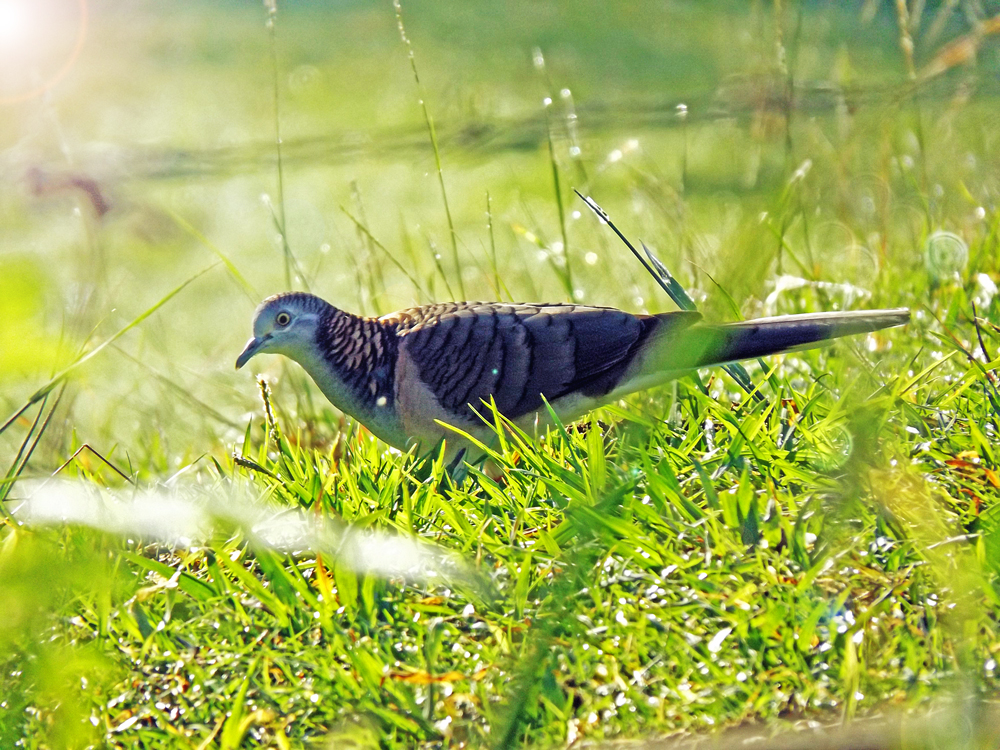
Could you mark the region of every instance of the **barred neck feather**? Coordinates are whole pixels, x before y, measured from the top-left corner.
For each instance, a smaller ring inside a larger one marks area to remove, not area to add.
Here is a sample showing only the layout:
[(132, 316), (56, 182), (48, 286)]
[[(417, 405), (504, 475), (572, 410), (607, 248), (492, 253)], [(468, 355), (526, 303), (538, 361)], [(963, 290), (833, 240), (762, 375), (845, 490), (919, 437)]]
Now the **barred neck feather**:
[(321, 357), (342, 382), (359, 407), (372, 411), (376, 406), (380, 410), (393, 409), (395, 404), (395, 368), (398, 347), (394, 327), (371, 318), (362, 318), (328, 305), (323, 314), (316, 333), (316, 346)]

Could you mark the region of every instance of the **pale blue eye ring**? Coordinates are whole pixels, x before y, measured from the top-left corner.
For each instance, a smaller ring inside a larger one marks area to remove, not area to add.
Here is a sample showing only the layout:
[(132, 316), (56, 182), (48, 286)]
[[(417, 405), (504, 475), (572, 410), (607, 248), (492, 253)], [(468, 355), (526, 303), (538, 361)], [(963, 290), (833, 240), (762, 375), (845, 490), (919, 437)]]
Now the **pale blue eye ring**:
[(278, 326), (283, 327), (287, 326), (291, 321), (291, 317), (289, 313), (282, 311), (277, 314), (275, 318), (275, 322)]

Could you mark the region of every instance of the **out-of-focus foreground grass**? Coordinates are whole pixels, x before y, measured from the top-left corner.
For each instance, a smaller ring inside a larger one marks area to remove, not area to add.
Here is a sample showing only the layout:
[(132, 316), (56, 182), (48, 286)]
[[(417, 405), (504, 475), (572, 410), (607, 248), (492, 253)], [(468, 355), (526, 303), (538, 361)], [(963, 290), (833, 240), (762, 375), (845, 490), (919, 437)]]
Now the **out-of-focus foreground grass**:
[[(833, 724), (887, 714), (885, 747), (995, 747), (1000, 553), (998, 421), (998, 82), (997, 3), (965, 2), (406, 2), (401, 9), (421, 80), (417, 85), (392, 4), (242, 3), (9, 2), (0, 17), (0, 467), (4, 522), (0, 539), (0, 746), (288, 747), (325, 739), (334, 747), (567, 745), (750, 725), (765, 736), (800, 721)], [(435, 456), (398, 455), (334, 412), (295, 367), (264, 357), (271, 417), (250, 375), (231, 371), (259, 298), (291, 286), (313, 290), (345, 309), (371, 314), (450, 297), (557, 301), (573, 299), (643, 311), (671, 309), (664, 294), (571, 191), (593, 195), (627, 234), (651, 247), (713, 319), (826, 309), (911, 306), (912, 326), (749, 367), (764, 399), (750, 399), (720, 370), (633, 398), (544, 436), (519, 435), (497, 415), (499, 483), (472, 466), (449, 472)], [(439, 171), (421, 100), (434, 121)]]

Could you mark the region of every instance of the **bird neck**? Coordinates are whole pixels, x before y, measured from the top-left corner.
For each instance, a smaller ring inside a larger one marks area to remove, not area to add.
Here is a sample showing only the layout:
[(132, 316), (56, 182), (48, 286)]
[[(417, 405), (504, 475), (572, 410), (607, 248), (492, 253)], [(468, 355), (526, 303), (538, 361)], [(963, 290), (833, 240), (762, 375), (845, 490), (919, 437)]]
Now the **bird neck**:
[(401, 426), (396, 425), (395, 394), (395, 366), (397, 354), (397, 343), (394, 325), (370, 318), (363, 318), (335, 308), (331, 306), (322, 316), (317, 328), (315, 346), (300, 362), (328, 399), (342, 410), (361, 421), (383, 440), (396, 444)]

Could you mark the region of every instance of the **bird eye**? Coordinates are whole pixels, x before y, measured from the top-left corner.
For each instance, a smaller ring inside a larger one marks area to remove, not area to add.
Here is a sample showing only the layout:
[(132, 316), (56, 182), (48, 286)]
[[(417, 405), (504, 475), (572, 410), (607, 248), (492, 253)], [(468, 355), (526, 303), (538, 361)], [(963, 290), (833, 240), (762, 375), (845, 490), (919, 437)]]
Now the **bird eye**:
[(289, 313), (283, 311), (277, 314), (275, 321), (278, 326), (284, 327), (288, 325), (291, 321), (291, 317)]

